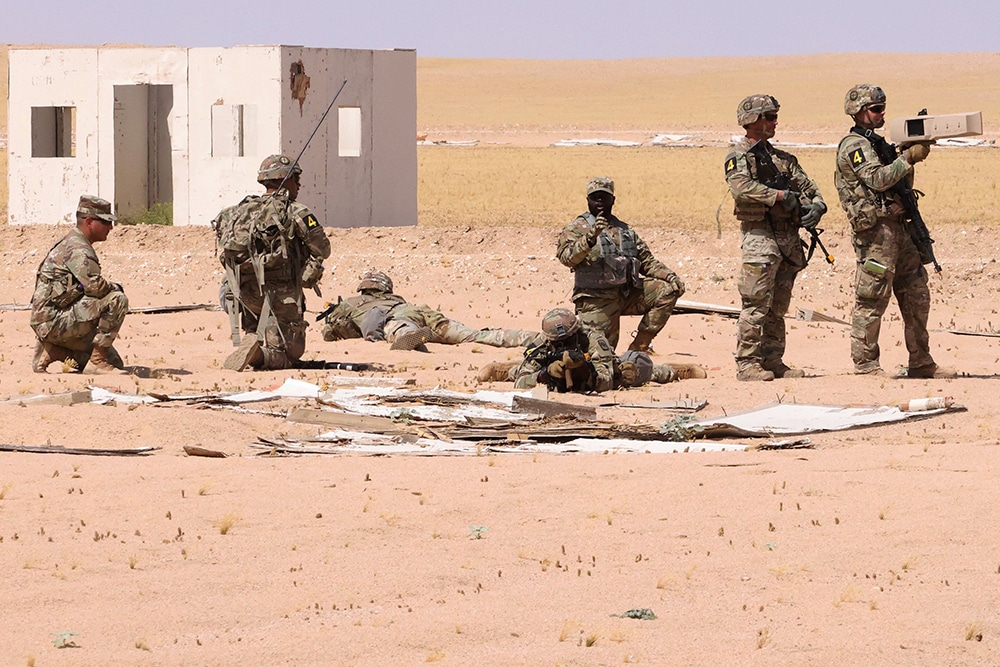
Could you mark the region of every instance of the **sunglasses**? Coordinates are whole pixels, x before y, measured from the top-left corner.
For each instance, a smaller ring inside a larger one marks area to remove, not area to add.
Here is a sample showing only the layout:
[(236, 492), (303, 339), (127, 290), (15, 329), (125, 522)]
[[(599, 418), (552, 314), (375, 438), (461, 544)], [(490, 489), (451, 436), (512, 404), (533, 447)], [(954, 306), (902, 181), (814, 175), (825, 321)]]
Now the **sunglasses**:
[(883, 113), (886, 108), (886, 104), (876, 104), (874, 105), (870, 105), (867, 107), (871, 112), (876, 113)]
[(774, 112), (769, 112), (771, 113), (766, 113), (762, 114), (763, 119), (769, 122), (774, 122), (778, 120), (778, 114)]

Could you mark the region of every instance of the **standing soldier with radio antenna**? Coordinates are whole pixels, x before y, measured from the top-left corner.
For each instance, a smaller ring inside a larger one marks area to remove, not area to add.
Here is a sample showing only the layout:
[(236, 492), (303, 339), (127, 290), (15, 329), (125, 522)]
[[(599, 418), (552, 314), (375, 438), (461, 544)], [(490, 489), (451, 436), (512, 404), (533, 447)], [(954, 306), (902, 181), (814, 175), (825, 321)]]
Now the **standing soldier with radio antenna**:
[(725, 158), (725, 176), (735, 203), (734, 215), (740, 220), (742, 239), (742, 269), (739, 284), (742, 306), (738, 322), (736, 361), (738, 381), (770, 381), (779, 378), (797, 378), (806, 375), (802, 370), (787, 366), (783, 360), (786, 342), (784, 317), (789, 307), (795, 276), (808, 264), (798, 230), (803, 226), (818, 240), (817, 224), (827, 208), (817, 187), (790, 153), (775, 148), (768, 142), (775, 134), (780, 106), (775, 98), (769, 95), (755, 94), (742, 99), (737, 109), (737, 121), (747, 132)]
[(880, 87), (868, 84), (857, 84), (848, 91), (844, 104), (845, 112), (856, 124), (840, 142), (837, 153), (835, 181), (841, 203), (849, 219), (857, 261), (851, 341), (851, 352), (855, 373), (886, 376), (879, 363), (880, 351), (878, 341), (882, 316), (895, 293), (904, 327), (904, 338), (909, 355), (906, 376), (912, 378), (948, 378), (957, 376), (955, 371), (937, 366), (930, 354), (927, 326), (930, 304), (928, 277), (919, 252), (906, 226), (906, 211), (896, 186), (901, 182), (912, 182), (914, 165), (927, 157), (930, 149), (927, 143), (916, 143), (901, 152), (873, 131), (885, 125), (886, 95)]

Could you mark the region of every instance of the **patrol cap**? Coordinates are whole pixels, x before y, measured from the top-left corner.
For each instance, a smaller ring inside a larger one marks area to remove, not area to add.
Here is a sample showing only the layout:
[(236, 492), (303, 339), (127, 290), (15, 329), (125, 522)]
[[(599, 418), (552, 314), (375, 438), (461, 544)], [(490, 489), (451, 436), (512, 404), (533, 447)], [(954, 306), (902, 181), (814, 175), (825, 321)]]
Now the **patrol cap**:
[(292, 160), (285, 156), (278, 154), (274, 154), (269, 156), (263, 160), (260, 166), (257, 179), (259, 183), (276, 180), (278, 181), (283, 180), (290, 174), (298, 174), (302, 173), (301, 167), (296, 163), (293, 168)]
[(586, 195), (589, 195), (595, 192), (605, 192), (614, 195), (614, 182), (611, 178), (605, 177), (598, 177), (590, 180), (587, 185)]
[(741, 127), (745, 127), (757, 121), (763, 113), (780, 110), (780, 105), (774, 96), (763, 94), (754, 94), (744, 98), (739, 104), (737, 110), (737, 121)]
[(886, 96), (883, 90), (878, 86), (871, 84), (857, 84), (850, 89), (845, 96), (844, 109), (845, 113), (852, 117), (856, 115), (869, 105), (882, 103), (886, 103)]
[(111, 223), (116, 222), (116, 217), (112, 212), (112, 205), (108, 201), (93, 195), (81, 195), (78, 205), (77, 214), (96, 218)]

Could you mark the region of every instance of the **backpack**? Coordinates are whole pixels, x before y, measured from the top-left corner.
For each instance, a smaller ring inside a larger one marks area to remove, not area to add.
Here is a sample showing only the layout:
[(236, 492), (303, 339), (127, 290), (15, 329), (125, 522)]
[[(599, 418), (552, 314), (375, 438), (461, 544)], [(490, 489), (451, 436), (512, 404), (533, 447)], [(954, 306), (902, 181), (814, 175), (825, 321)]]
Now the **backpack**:
[(233, 269), (238, 282), (240, 268), (252, 267), (259, 287), (263, 287), (265, 270), (288, 268), (290, 276), (299, 275), (295, 269), (300, 260), (298, 244), (294, 243), (296, 230), (288, 210), (290, 202), (283, 194), (252, 195), (245, 198), (237, 205), (226, 210), (217, 219), (216, 230), (221, 260), (228, 270)]
[(259, 293), (264, 294), (265, 270), (283, 269), (290, 279), (299, 280), (301, 259), (300, 244), (292, 242), (296, 235), (295, 225), (288, 210), (290, 203), (285, 190), (275, 194), (248, 196), (235, 206), (226, 209), (212, 222), (216, 232), (220, 259), (225, 268), (227, 284), (234, 298), (228, 305), (233, 344), (237, 345), (240, 339), (239, 332), (241, 272), (252, 267)]

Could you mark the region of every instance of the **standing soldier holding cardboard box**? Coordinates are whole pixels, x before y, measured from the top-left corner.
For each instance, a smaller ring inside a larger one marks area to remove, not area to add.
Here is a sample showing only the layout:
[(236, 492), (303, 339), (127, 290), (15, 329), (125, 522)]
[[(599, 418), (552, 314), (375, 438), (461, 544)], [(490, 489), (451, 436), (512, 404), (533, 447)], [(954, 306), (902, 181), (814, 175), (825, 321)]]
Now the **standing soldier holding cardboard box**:
[(892, 187), (905, 179), (912, 183), (914, 165), (928, 157), (930, 146), (925, 143), (917, 143), (900, 152), (873, 131), (885, 125), (886, 95), (879, 86), (859, 83), (850, 89), (845, 98), (844, 112), (855, 120), (855, 126), (840, 142), (837, 153), (835, 181), (841, 203), (849, 219), (857, 261), (851, 341), (851, 352), (855, 374), (886, 375), (879, 363), (880, 351), (878, 341), (882, 316), (887, 308), (891, 295), (895, 294), (903, 322), (905, 343), (909, 354), (906, 376), (913, 378), (947, 378), (956, 376), (954, 370), (938, 367), (930, 354), (927, 326), (930, 304), (928, 275), (906, 225), (904, 206)]

